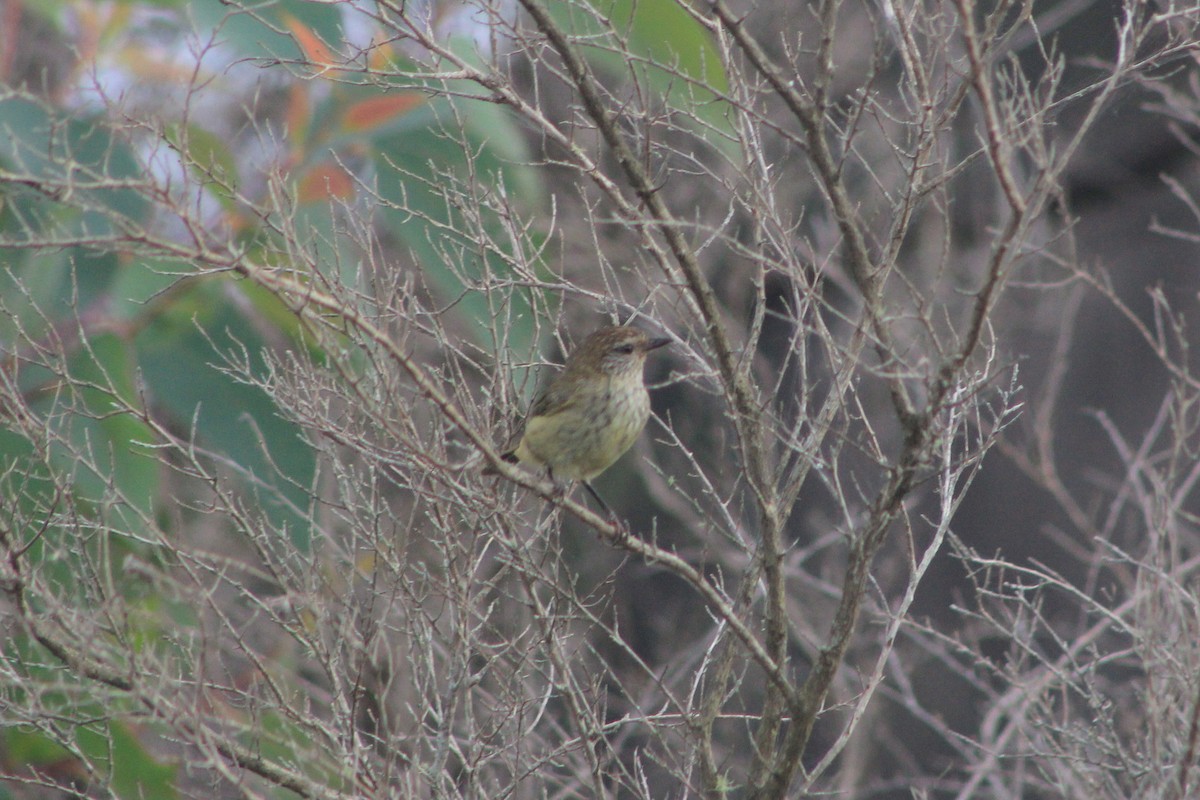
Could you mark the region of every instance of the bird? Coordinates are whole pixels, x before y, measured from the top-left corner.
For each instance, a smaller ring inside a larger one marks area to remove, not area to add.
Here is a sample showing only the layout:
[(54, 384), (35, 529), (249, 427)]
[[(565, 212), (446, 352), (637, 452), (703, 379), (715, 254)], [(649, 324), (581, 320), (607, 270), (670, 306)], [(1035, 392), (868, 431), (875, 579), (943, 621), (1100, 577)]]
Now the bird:
[(563, 368), (536, 397), (527, 414), (522, 430), (500, 454), (505, 461), (545, 469), (551, 481), (579, 481), (610, 516), (616, 516), (589, 483), (628, 450), (646, 425), (650, 411), (649, 397), (644, 381), (644, 366), (647, 354), (672, 342), (670, 338), (652, 337), (632, 326), (608, 326), (591, 333), (567, 359)]

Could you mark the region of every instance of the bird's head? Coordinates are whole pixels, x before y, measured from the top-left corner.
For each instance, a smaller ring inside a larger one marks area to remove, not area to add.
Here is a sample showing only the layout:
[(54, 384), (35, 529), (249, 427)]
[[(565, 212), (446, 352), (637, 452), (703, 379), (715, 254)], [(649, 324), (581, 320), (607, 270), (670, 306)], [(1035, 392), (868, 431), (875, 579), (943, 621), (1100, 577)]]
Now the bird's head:
[(635, 373), (639, 376), (647, 354), (651, 351), (669, 344), (671, 340), (667, 338), (653, 338), (638, 329), (626, 326), (612, 326), (600, 329), (590, 334), (568, 360), (568, 367), (584, 371), (597, 371), (613, 376)]

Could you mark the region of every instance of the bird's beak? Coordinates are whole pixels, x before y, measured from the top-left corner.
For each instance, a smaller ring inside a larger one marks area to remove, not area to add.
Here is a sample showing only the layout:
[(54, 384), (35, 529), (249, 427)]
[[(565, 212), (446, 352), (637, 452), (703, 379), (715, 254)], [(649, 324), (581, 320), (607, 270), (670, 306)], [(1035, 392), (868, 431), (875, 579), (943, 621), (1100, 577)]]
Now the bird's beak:
[(672, 340), (669, 338), (656, 338), (649, 340), (645, 348), (646, 351), (657, 349), (670, 344)]

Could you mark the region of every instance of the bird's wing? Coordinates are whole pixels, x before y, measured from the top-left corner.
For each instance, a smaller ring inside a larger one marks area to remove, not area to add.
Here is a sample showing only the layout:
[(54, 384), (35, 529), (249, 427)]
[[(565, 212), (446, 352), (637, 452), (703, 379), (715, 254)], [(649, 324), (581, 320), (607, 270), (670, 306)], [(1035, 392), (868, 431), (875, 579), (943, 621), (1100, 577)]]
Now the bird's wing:
[(535, 417), (549, 417), (568, 409), (578, 402), (578, 398), (573, 396), (563, 385), (560, 381), (555, 380), (545, 387), (535, 398), (527, 413), (524, 423), (509, 439), (502, 451), (504, 459), (515, 463), (514, 453), (520, 444), (530, 421)]
[(555, 380), (542, 391), (536, 398), (527, 415), (527, 421), (533, 417), (544, 416), (553, 416), (573, 406), (579, 401), (578, 394), (570, 391), (561, 381)]

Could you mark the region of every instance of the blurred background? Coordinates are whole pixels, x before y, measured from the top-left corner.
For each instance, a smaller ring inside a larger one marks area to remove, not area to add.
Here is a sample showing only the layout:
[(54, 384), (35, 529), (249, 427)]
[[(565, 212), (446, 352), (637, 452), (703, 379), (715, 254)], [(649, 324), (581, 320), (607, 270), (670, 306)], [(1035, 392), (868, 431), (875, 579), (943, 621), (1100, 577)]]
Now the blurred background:
[[(712, 341), (652, 216), (543, 37), (526, 33), (527, 11), (509, 3), (0, 2), (1, 377), (0, 442), (6, 556), (32, 566), (6, 589), (0, 797), (351, 796), (715, 796), (684, 780), (685, 725), (622, 725), (652, 707), (683, 711), (716, 650), (714, 611), (679, 574), (618, 547), (523, 488), (478, 478), (478, 442), (446, 419), (449, 406), (497, 446), (512, 433), (537, 387), (592, 328), (625, 320), (678, 342), (647, 365), (655, 416), (637, 446), (595, 484), (636, 535), (680, 557), (731, 595), (756, 550), (753, 482)], [(803, 127), (701, 3), (546, 3), (591, 67), (614, 119), (682, 230), (777, 436), (779, 475), (804, 464), (794, 509), (785, 515), (790, 675), (801, 682), (828, 638), (856, 520), (866, 517), (907, 434), (888, 397), (895, 380), (921, 402), (960, 341), (999, 250), (1003, 274), (978, 347), (961, 366), (970, 433), (947, 433), (958, 474), (950, 523), (938, 463), (925, 464), (874, 564), (855, 638), (788, 797), (1191, 797), (1197, 785), (1196, 568), (1197, 387), (1192, 358), (1200, 249), (1200, 8), (1185, 3), (1045, 0), (1025, 4), (734, 2), (743, 27), (788, 79), (819, 97), (850, 202), (885, 273), (880, 302), (900, 343), (854, 351), (868, 306)], [(729, 780), (726, 796), (754, 796), (752, 724), (771, 683), (740, 657), (708, 749)], [(1037, 201), (1017, 227), (986, 147), (986, 104), (973, 87), (963, 19), (971, 16), (989, 53), (989, 80), (1015, 111), (1002, 120), (1015, 181)], [(817, 416), (841, 359), (863, 359), (838, 420), (817, 437)], [(527, 652), (540, 678), (510, 696), (482, 664), (518, 664)], [(39, 638), (35, 617), (78, 634), (79, 659)], [(920, 74), (943, 111), (927, 141), (920, 133)], [(562, 680), (594, 704), (595, 728), (584, 724)], [(911, 155), (938, 176), (916, 191)]]

